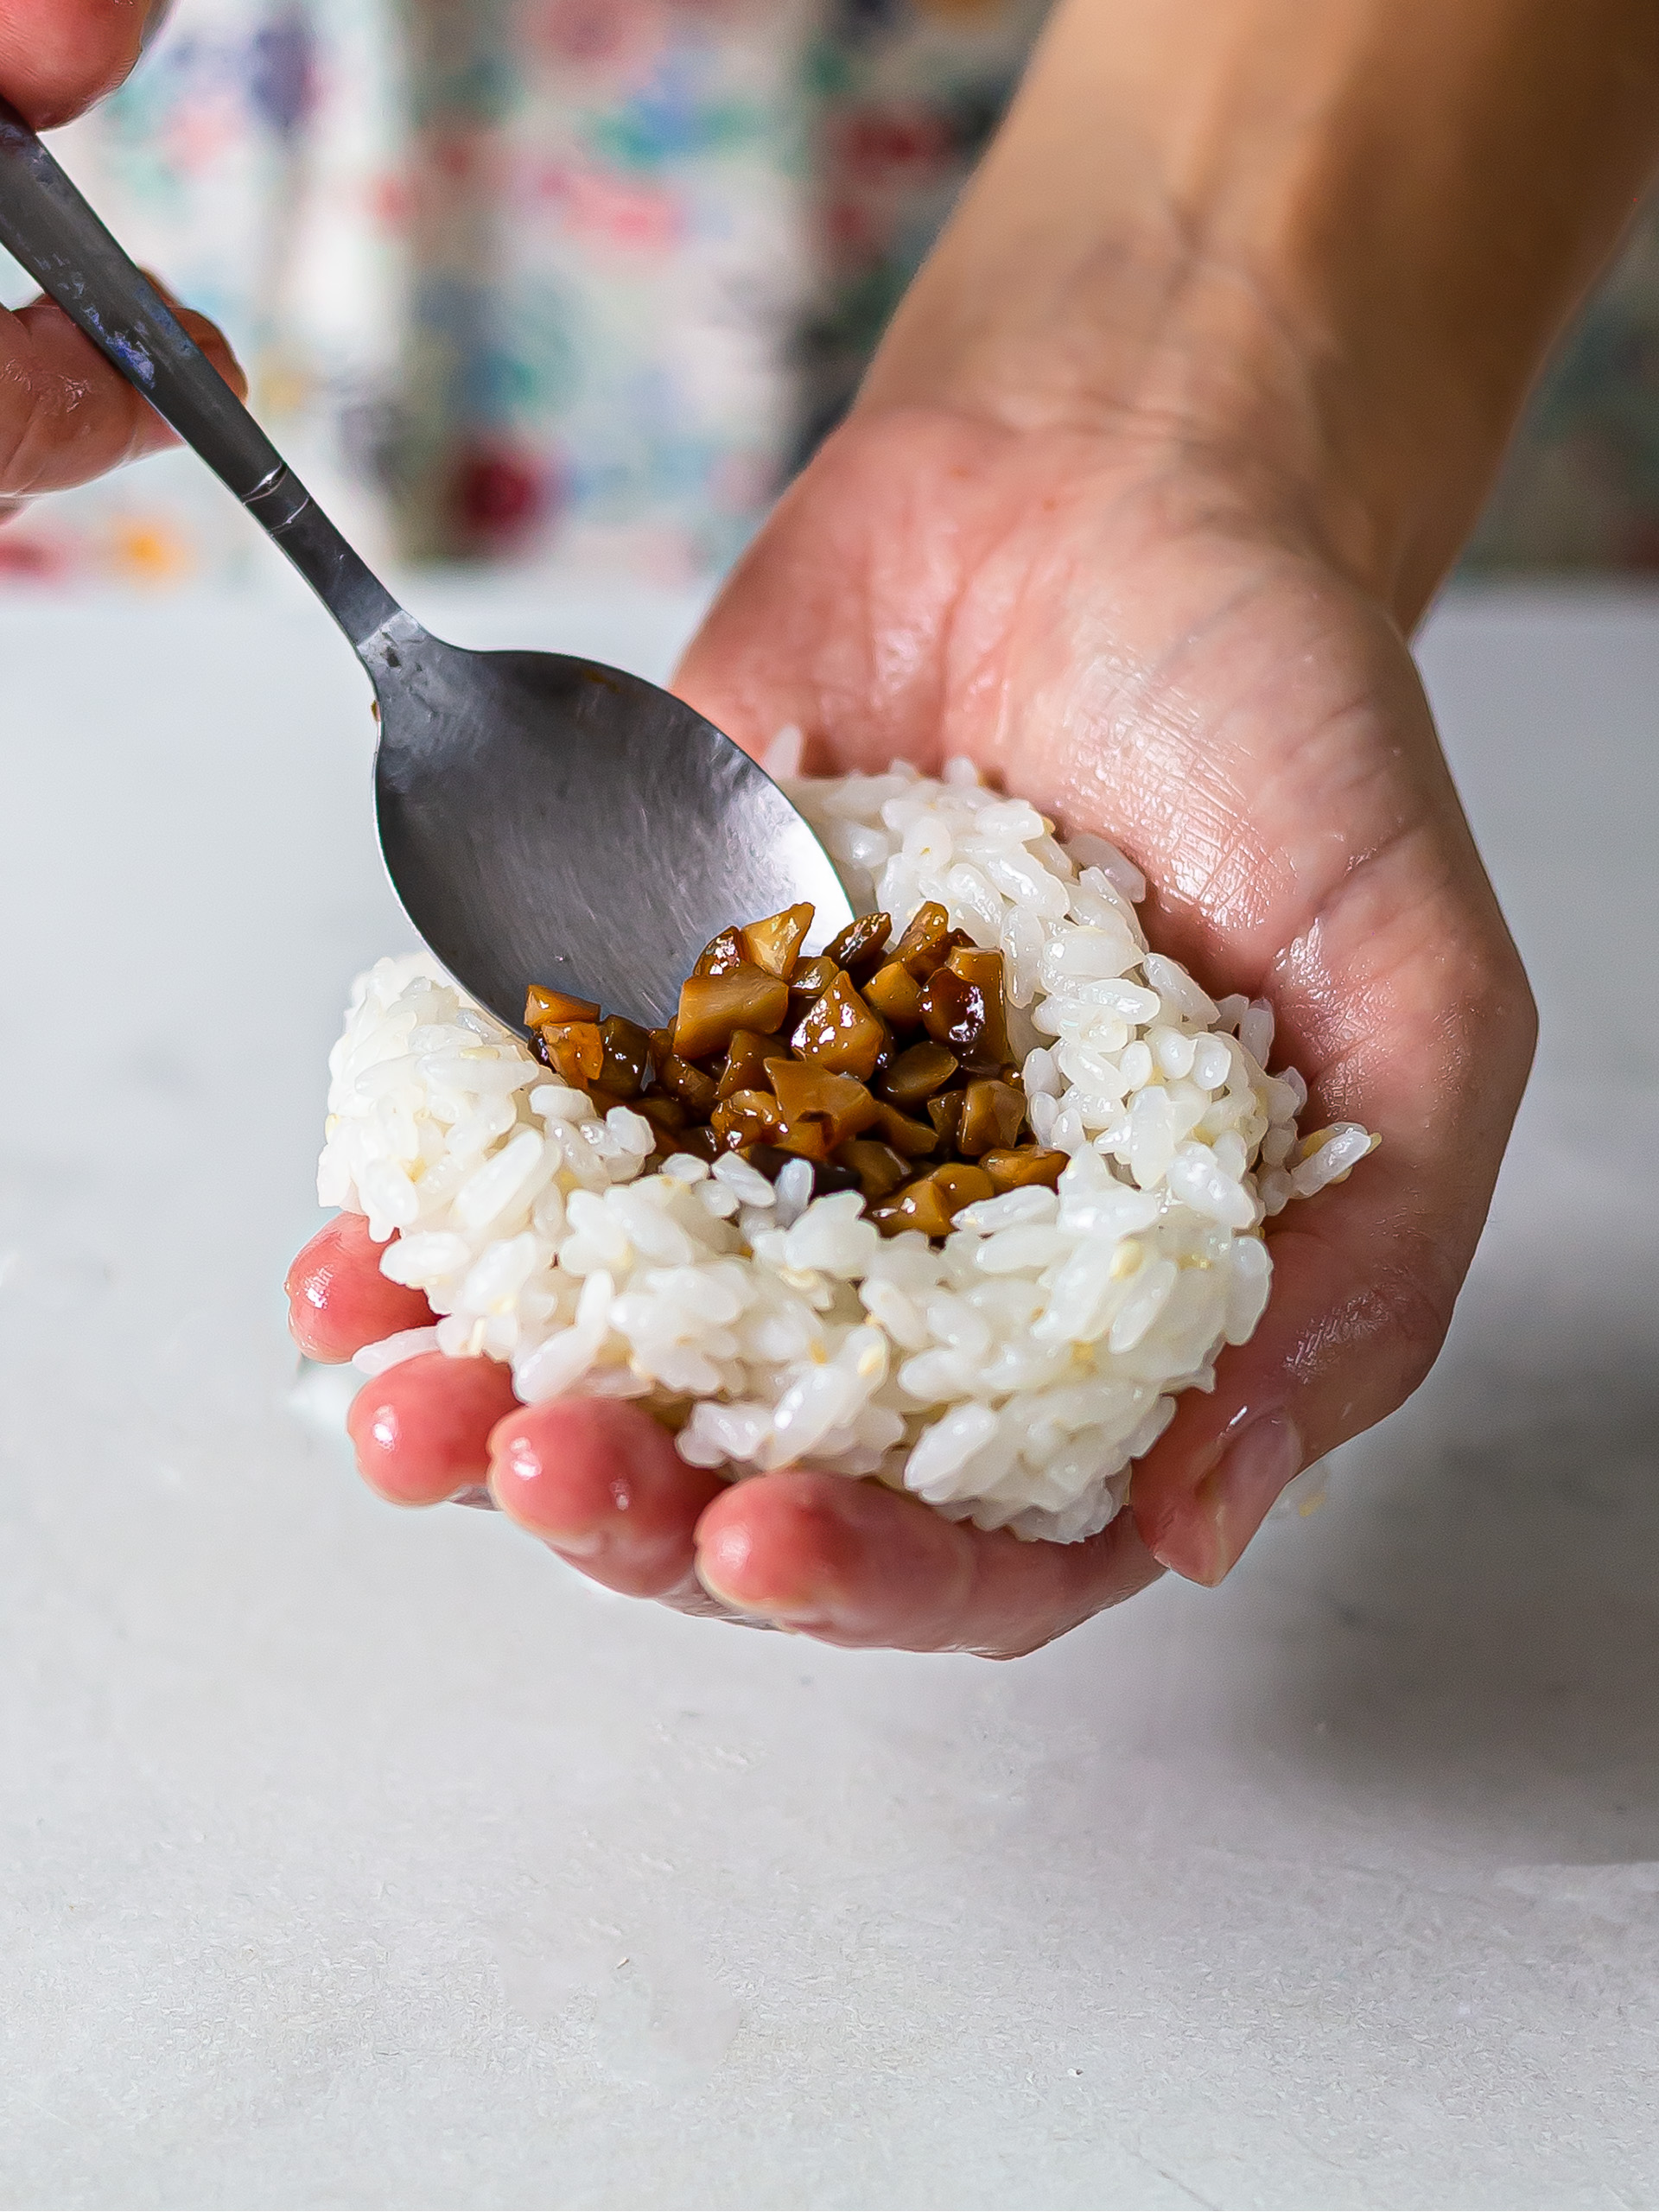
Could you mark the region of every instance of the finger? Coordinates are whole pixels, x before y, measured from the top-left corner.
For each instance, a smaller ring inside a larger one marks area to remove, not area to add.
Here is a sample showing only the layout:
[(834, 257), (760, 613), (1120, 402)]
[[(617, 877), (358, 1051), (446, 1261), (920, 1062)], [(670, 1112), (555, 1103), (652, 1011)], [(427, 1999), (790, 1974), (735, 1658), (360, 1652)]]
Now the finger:
[(834, 1644), (1010, 1657), (1029, 1652), (1151, 1583), (1162, 1570), (1144, 1547), (1131, 1516), (1122, 1513), (1100, 1535), (1079, 1544), (1030, 1542), (946, 1520), (920, 1502), (874, 1484), (794, 1468), (734, 1485), (712, 1501), (696, 1531), (698, 1573), (706, 1587), (724, 1603)]
[(223, 333), (205, 315), (188, 306), (152, 270), (146, 268), (142, 272), (189, 336), (239, 398), (245, 400), (249, 388), (248, 378)]
[(500, 1510), (593, 1579), (625, 1594), (659, 1599), (689, 1611), (714, 1610), (694, 1572), (694, 1531), (709, 1503), (727, 1487), (719, 1477), (681, 1459), (669, 1434), (640, 1409), (616, 1401), (575, 1398), (515, 1409), (491, 1437), (491, 1489)]
[[(1487, 1210), (1504, 1138), (1525, 1083), (1533, 1033), (1524, 978), (1500, 927), (1464, 910), (1451, 889), (1452, 874), (1414, 884), (1398, 847), (1380, 863), (1357, 870), (1285, 966), (1281, 984), (1292, 1058), (1314, 1074), (1304, 1128), (1352, 1119), (1378, 1132), (1383, 1142), (1344, 1182), (1292, 1206), (1268, 1229), (1274, 1276), (1268, 1309), (1249, 1344), (1223, 1354), (1213, 1394), (1188, 1393), (1167, 1433), (1135, 1471), (1130, 1500), (1144, 1539), (1167, 1567), (1208, 1586), (1230, 1573), (1286, 1484), (1301, 1469), (1393, 1411), (1422, 1380), (1439, 1352)], [(1418, 957), (1413, 933), (1427, 931), (1435, 948), (1432, 961)]]
[[(1535, 1027), (1524, 976), (1500, 923), (1478, 903), (1471, 914), (1431, 878), (1427, 890), (1387, 864), (1356, 871), (1346, 896), (1333, 900), (1287, 975), (1294, 1058), (1315, 1071), (1306, 1127), (1350, 1118), (1379, 1132), (1383, 1145), (1343, 1183), (1291, 1206), (1268, 1236), (1274, 1272), (1268, 1309), (1250, 1343), (1223, 1355), (1213, 1395), (1188, 1394), (1171, 1428), (1135, 1473), (1131, 1501), (1144, 1537), (1163, 1562), (1192, 1580), (1214, 1585), (1229, 1573), (1293, 1475), (1394, 1410), (1416, 1388), (1438, 1355), (1485, 1217), (1503, 1148), (1529, 1072)], [(1427, 932), (1433, 957), (1418, 957), (1412, 932)]]
[(1268, 1240), (1274, 1262), (1273, 1288), (1266, 1314), (1249, 1344), (1222, 1354), (1214, 1394), (1186, 1393), (1171, 1427), (1135, 1471), (1130, 1502), (1144, 1541), (1164, 1564), (1191, 1580), (1213, 1586), (1230, 1573), (1295, 1474), (1391, 1412), (1414, 1389), (1434, 1362), (1449, 1325), (1455, 1286), (1446, 1281), (1445, 1256), (1396, 1222), (1378, 1224), (1390, 1211), (1382, 1154), (1344, 1184), (1298, 1205), (1299, 1220)]
[(371, 1241), (365, 1217), (344, 1212), (318, 1232), (296, 1258), (286, 1278), (290, 1332), (307, 1357), (327, 1364), (349, 1361), (363, 1347), (408, 1329), (431, 1325), (435, 1317), (423, 1293), (393, 1282), (379, 1272), (379, 1259), (385, 1247)]
[[(54, 302), (39, 299), (14, 314), (0, 310), (0, 499), (15, 500), (67, 489), (178, 442), (160, 416)], [(207, 319), (168, 300), (187, 331), (238, 396), (246, 395), (246, 380), (222, 334)]]
[(153, 23), (165, 12), (168, 0), (0, 0), (0, 90), (38, 130), (64, 124), (122, 82), (137, 60)]
[(494, 1427), (514, 1403), (510, 1369), (486, 1358), (452, 1358), (434, 1351), (404, 1362), (368, 1383), (353, 1402), (346, 1420), (360, 1472), (378, 1495), (394, 1503), (421, 1507), (442, 1503), (485, 1481), (489, 1464), (488, 1440)]

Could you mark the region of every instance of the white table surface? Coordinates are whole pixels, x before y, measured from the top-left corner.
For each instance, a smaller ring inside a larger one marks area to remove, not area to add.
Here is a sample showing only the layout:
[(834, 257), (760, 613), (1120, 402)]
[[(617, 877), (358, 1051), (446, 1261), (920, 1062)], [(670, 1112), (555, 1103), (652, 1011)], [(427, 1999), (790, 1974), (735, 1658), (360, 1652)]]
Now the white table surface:
[[(307, 604), (277, 597), (0, 607), (0, 2202), (42, 2206), (1633, 2206), (1659, 2200), (1659, 1028), (1651, 1008), (1659, 936), (1659, 604), (1635, 600), (1465, 599), (1440, 613), (1423, 652), (1460, 781), (1543, 1001), (1543, 1057), (1449, 1351), (1413, 1405), (1340, 1458), (1324, 1510), (1276, 1525), (1220, 1593), (1168, 1583), (1020, 1665), (837, 1652), (683, 1619), (594, 1592), (509, 1527), (476, 1512), (398, 1515), (357, 1486), (339, 1430), (340, 1378), (300, 1372), (281, 1325), (284, 1262), (317, 1220), (310, 1190), (327, 1051), (352, 971), (405, 939), (370, 838), (366, 695), (344, 649)], [(688, 609), (671, 601), (508, 602), (429, 590), (422, 605), (474, 642), (570, 642), (661, 671)], [(1571, 1125), (1590, 1070), (1611, 1119), (1595, 1140)]]

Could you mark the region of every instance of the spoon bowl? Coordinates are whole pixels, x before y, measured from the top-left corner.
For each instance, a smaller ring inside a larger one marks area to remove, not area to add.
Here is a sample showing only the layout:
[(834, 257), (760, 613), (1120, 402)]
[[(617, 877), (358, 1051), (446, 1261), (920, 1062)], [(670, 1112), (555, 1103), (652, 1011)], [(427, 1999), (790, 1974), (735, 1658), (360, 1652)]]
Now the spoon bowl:
[(577, 658), (524, 652), (469, 652), (430, 636), (402, 608), (341, 536), (21, 117), (0, 100), (0, 241), (238, 497), (316, 592), (356, 650), (373, 683), (381, 728), (374, 785), (382, 850), (393, 887), (415, 927), (458, 983), (503, 1020), (519, 1027), (530, 983), (561, 988), (652, 1027), (672, 1017), (681, 980), (719, 929), (809, 900), (817, 911), (808, 949), (817, 950), (853, 918), (844, 889), (809, 826), (757, 764), (683, 701), (637, 677)]
[(518, 1025), (529, 982), (596, 1001), (649, 1027), (670, 1022), (691, 961), (718, 930), (806, 899), (817, 909), (810, 947), (817, 950), (851, 919), (851, 906), (830, 861), (804, 821), (755, 762), (681, 700), (635, 676), (580, 658), (519, 652), (468, 652), (429, 636), (405, 616), (388, 626), (364, 655), (374, 681), (381, 724), (374, 784), (382, 853), (404, 909), (442, 963), (496, 1015)]

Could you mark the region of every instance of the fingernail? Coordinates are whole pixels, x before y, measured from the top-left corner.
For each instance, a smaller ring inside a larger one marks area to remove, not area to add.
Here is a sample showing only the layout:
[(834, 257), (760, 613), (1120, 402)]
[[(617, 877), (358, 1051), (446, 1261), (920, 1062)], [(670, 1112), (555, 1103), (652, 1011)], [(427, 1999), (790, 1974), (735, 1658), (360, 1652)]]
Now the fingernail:
[(1219, 1458), (1151, 1548), (1162, 1564), (1185, 1578), (1209, 1587), (1217, 1586), (1229, 1573), (1256, 1534), (1271, 1507), (1303, 1465), (1304, 1448), (1299, 1430), (1284, 1409), (1273, 1409), (1253, 1417), (1224, 1444)]

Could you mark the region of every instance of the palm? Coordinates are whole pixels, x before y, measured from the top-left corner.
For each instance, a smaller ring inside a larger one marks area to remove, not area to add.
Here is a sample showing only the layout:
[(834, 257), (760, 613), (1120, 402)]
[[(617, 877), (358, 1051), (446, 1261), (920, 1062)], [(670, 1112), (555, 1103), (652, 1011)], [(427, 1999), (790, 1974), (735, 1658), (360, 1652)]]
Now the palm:
[[(610, 1586), (699, 1609), (709, 1585), (741, 1608), (837, 1641), (1011, 1653), (1029, 1649), (1146, 1583), (1163, 1560), (1209, 1580), (1231, 1562), (1227, 1492), (1206, 1491), (1224, 1440), (1252, 1414), (1284, 1411), (1312, 1459), (1397, 1405), (1435, 1355), (1473, 1246), (1531, 1049), (1528, 992), (1459, 813), (1408, 654), (1384, 614), (1262, 522), (1222, 477), (1189, 466), (1154, 473), (1134, 442), (1007, 432), (945, 414), (855, 416), (804, 474), (722, 594), (680, 671), (685, 696), (751, 747), (798, 723), (824, 767), (875, 766), (900, 753), (926, 768), (958, 752), (1073, 826), (1107, 834), (1141, 863), (1153, 887), (1150, 932), (1216, 989), (1262, 991), (1280, 1012), (1281, 1053), (1309, 1077), (1315, 1116), (1363, 1119), (1386, 1142), (1349, 1185), (1299, 1205), (1274, 1234), (1274, 1296), (1254, 1339), (1223, 1357), (1214, 1394), (1195, 1393), (1133, 1480), (1133, 1514), (1079, 1546), (1027, 1545), (953, 1523), (880, 1488), (791, 1469), (728, 1489), (685, 1464), (646, 1416), (612, 1400), (511, 1410), (505, 1370), (429, 1354), (361, 1395), (352, 1425), (370, 1479), (404, 1502), (432, 1502), (482, 1477), (512, 1516)], [(311, 1247), (294, 1276), (302, 1342), (336, 1357), (416, 1319), (349, 1223)]]
[(715, 721), (752, 746), (791, 721), (821, 742), (826, 766), (868, 768), (901, 753), (926, 768), (957, 753), (1075, 826), (1108, 835), (1142, 865), (1152, 887), (1150, 932), (1216, 989), (1264, 993), (1278, 1009), (1280, 1052), (1310, 1078), (1313, 1122), (1351, 1116), (1384, 1133), (1384, 1149), (1341, 1192), (1300, 1208), (1273, 1238), (1277, 1287), (1267, 1321), (1249, 1349), (1230, 1354), (1215, 1397), (1194, 1398), (1135, 1484), (1142, 1529), (1160, 1523), (1159, 1490), (1247, 1403), (1284, 1396), (1287, 1369), (1297, 1373), (1298, 1421), (1312, 1453), (1325, 1451), (1396, 1405), (1435, 1357), (1475, 1242), (1530, 1055), (1531, 1013), (1523, 978), (1467, 833), (1408, 652), (1382, 611), (1251, 520), (1224, 484), (1193, 471), (1151, 474), (1139, 449), (1063, 434), (1011, 433), (954, 416), (908, 412), (852, 420), (798, 483), (727, 591), (683, 664), (681, 687)]

